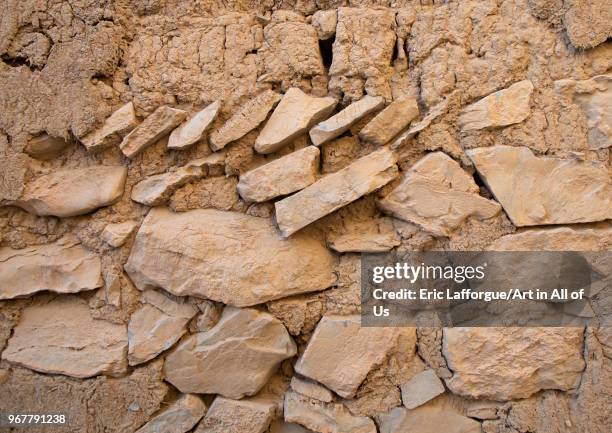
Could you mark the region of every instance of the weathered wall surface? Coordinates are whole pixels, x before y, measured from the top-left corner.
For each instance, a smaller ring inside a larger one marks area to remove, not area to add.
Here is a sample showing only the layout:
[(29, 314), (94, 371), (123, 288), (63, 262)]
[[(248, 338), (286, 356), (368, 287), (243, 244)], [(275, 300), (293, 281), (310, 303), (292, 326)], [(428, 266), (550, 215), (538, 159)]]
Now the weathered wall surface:
[[(1, 0), (0, 17), (0, 412), (66, 413), (68, 425), (41, 427), (44, 432), (317, 432), (321, 433), (480, 432), (492, 433), (607, 432), (612, 424), (612, 335), (609, 329), (368, 329), (359, 327), (359, 252), (399, 250), (610, 250), (612, 246), (611, 160), (612, 114), (612, 9), (606, 0), (331, 1)], [(592, 298), (593, 305), (609, 305), (609, 286)]]

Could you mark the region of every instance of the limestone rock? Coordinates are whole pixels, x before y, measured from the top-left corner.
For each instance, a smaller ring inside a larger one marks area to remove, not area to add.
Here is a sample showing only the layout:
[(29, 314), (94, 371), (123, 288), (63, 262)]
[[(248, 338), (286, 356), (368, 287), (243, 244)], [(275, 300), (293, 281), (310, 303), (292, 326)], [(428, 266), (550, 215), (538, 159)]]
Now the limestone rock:
[(281, 95), (271, 90), (266, 90), (245, 103), (239, 108), (237, 112), (218, 129), (211, 134), (209, 145), (214, 152), (223, 148), (229, 143), (242, 137), (262, 123), (266, 118), (268, 114), (281, 99)]
[(337, 10), (331, 9), (329, 10), (319, 10), (315, 12), (312, 16), (312, 24), (315, 29), (320, 40), (325, 40), (329, 39), (334, 36), (336, 31), (337, 17)]
[(402, 433), (407, 432), (430, 433), (437, 433), (441, 432), (450, 433), (481, 433), (481, 424), (450, 409), (446, 409), (435, 407), (421, 407), (410, 411), (399, 407), (393, 409), (388, 413), (379, 415), (380, 424), (380, 433)]
[(128, 326), (128, 361), (130, 365), (137, 365), (152, 359), (165, 350), (171, 347), (186, 331), (186, 326), (190, 319), (194, 317), (198, 310), (194, 305), (186, 303), (180, 303), (172, 300), (160, 293), (152, 290), (146, 290), (142, 295), (143, 305), (132, 314)]
[(310, 146), (289, 154), (248, 172), (241, 176), (237, 188), (239, 193), (244, 200), (251, 202), (262, 202), (303, 189), (316, 181), (318, 172), (320, 150), (314, 146)]
[(216, 101), (200, 111), (173, 131), (170, 135), (167, 148), (179, 150), (185, 149), (200, 141), (204, 138), (204, 133), (216, 118), (221, 106), (221, 101)]
[(361, 140), (380, 146), (385, 144), (398, 134), (414, 120), (419, 114), (419, 110), (416, 99), (411, 96), (404, 96), (394, 101), (377, 115), (358, 133)]
[(318, 124), (310, 130), (309, 135), (314, 145), (318, 146), (337, 137), (346, 131), (356, 122), (368, 114), (380, 109), (384, 104), (384, 99), (381, 97), (374, 97), (367, 95), (358, 101), (353, 103), (332, 117)]
[(166, 106), (162, 106), (158, 108), (139, 125), (126, 136), (120, 144), (120, 148), (125, 156), (132, 158), (142, 152), (143, 150), (156, 142), (171, 131), (183, 121), (187, 117), (187, 112)]
[(493, 128), (506, 126), (522, 122), (529, 116), (531, 111), (530, 104), (531, 95), (533, 91), (533, 84), (528, 80), (524, 80), (516, 83), (507, 88), (491, 94), (480, 100), (466, 107), (462, 112), (459, 118), (459, 123), (463, 131), (475, 130), (487, 128)]
[(524, 230), (516, 233), (503, 236), (489, 245), (487, 249), (493, 251), (604, 251), (609, 250), (612, 245), (612, 227), (609, 226), (597, 227), (559, 227), (548, 229), (541, 229), (537, 228)]
[(399, 135), (393, 142), (390, 147), (393, 149), (397, 149), (409, 142), (412, 138), (432, 124), (436, 120), (440, 117), (445, 114), (451, 101), (455, 98), (453, 93), (430, 109), (428, 113), (418, 122), (405, 132)]
[(205, 417), (200, 423), (194, 433), (263, 433), (267, 431), (274, 415), (275, 407), (275, 403), (262, 399), (256, 399), (234, 400), (218, 396), (213, 402)]
[(138, 222), (129, 220), (121, 223), (108, 224), (104, 229), (101, 236), (104, 241), (112, 247), (116, 248), (122, 246), (126, 242), (129, 237), (135, 230), (138, 226)]
[(474, 163), (480, 175), (515, 225), (522, 226), (587, 222), (604, 220), (612, 218), (612, 184), (607, 167), (603, 164), (592, 162), (582, 162), (574, 160), (534, 156), (531, 150), (525, 147), (496, 146), (469, 150), (467, 154)]
[(482, 402), (475, 402), (470, 404), (466, 410), (466, 414), (468, 417), (483, 420), (494, 419), (498, 418), (497, 414), (497, 410), (498, 404), (491, 402), (492, 403)]
[(299, 393), (313, 399), (325, 402), (331, 402), (333, 398), (332, 392), (318, 383), (303, 379), (301, 379), (295, 376), (291, 380), (291, 388), (298, 393)]
[(68, 146), (68, 142), (62, 138), (50, 136), (47, 133), (39, 136), (35, 137), (28, 141), (28, 142), (24, 148), (24, 152), (34, 158), (42, 160), (50, 160), (55, 158), (61, 154)]
[[(174, 213), (164, 208), (154, 208), (149, 212), (140, 229), (125, 268), (136, 286), (142, 290), (149, 287), (161, 287), (178, 296), (188, 295), (206, 298), (236, 306), (249, 306), (299, 293), (322, 290), (334, 284), (336, 279), (333, 273), (335, 259), (319, 241), (304, 235), (285, 240), (280, 238), (271, 222), (265, 219), (237, 213), (205, 209), (179, 213)], [(173, 272), (167, 272), (170, 265)]]
[(394, 227), (393, 223), (390, 218), (381, 218), (374, 220), (369, 220), (363, 223), (359, 222), (351, 223), (348, 231), (335, 235), (329, 235), (327, 241), (329, 247), (338, 252), (366, 252), (371, 253), (388, 251), (395, 247), (400, 245), (401, 239)]
[(319, 323), (305, 351), (296, 364), (294, 370), (303, 376), (316, 380), (344, 398), (352, 398), (360, 385), (372, 369), (382, 363), (388, 354), (394, 350), (400, 343), (405, 350), (412, 350), (416, 342), (416, 336), (414, 328), (387, 328), (361, 327), (360, 316), (324, 316)]
[(17, 206), (33, 214), (41, 216), (53, 215), (59, 217), (68, 217), (86, 214), (96, 209), (112, 204), (120, 198), (123, 193), (127, 174), (127, 167), (119, 166), (95, 166), (86, 168), (61, 170), (41, 176), (26, 185), (25, 190), (18, 200), (6, 200), (1, 204)]
[(525, 398), (543, 389), (555, 389), (567, 391), (577, 387), (580, 381), (580, 376), (585, 364), (582, 356), (583, 328), (444, 328), (443, 352), (453, 376), (445, 382), (452, 392), (466, 397), (478, 399), (485, 398), (501, 401)]
[(298, 424), (285, 422), (282, 420), (276, 420), (271, 423), (270, 429), (270, 433), (311, 433), (312, 431), (306, 429)]
[(127, 365), (126, 361), (127, 339), (125, 326), (111, 323), (106, 321), (92, 319), (87, 302), (75, 296), (63, 296), (44, 304), (35, 304), (24, 309), (19, 322), (14, 329), (14, 333), (2, 354), (2, 359), (43, 373), (60, 374), (81, 378), (91, 377), (100, 374), (117, 375), (125, 372)]
[(406, 172), (402, 181), (393, 191), (384, 198), (378, 201), (379, 208), (391, 215), (409, 222), (417, 224), (433, 234), (440, 236), (447, 236), (469, 218), (473, 217), (481, 220), (493, 217), (501, 211), (501, 206), (496, 202), (483, 198), (478, 194), (479, 189), (473, 179), (461, 168), (459, 164), (442, 152), (429, 153)]
[(113, 113), (110, 117), (106, 119), (102, 127), (89, 133), (80, 140), (88, 151), (96, 151), (120, 143), (124, 135), (133, 129), (137, 124), (137, 120), (132, 101), (128, 102)]
[(575, 47), (580, 48), (591, 48), (603, 43), (612, 36), (612, 9), (606, 0), (565, 0), (564, 4), (567, 8), (563, 20), (570, 40)]
[(275, 203), (276, 217), (277, 222), (283, 236), (287, 237), (309, 224), (330, 213), (385, 185), (396, 177), (398, 173), (395, 154), (387, 148), (383, 148), (359, 159), (347, 167), (324, 177), (308, 187), (293, 195)]
[(20, 249), (14, 249), (7, 247), (0, 247), (0, 299), (11, 299), (16, 297), (29, 295), (46, 290), (58, 293), (73, 293), (97, 288), (103, 286), (103, 281), (101, 277), (101, 261), (97, 255), (84, 249), (76, 239), (67, 237), (59, 240), (54, 243)]
[(401, 386), (402, 400), (404, 406), (409, 409), (413, 409), (431, 400), (441, 394), (444, 393), (445, 389), (441, 381), (436, 374), (434, 370), (429, 369), (417, 374), (408, 382)]
[(205, 404), (200, 397), (190, 394), (184, 394), (171, 404), (163, 409), (142, 427), (137, 430), (136, 433), (185, 433), (191, 430), (204, 415), (207, 409)]
[(332, 112), (336, 105), (336, 100), (330, 97), (314, 97), (306, 94), (297, 88), (289, 88), (257, 138), (254, 147), (257, 152), (264, 154), (272, 153), (280, 149), (305, 132), (313, 125), (325, 118)]
[(282, 361), (295, 355), (296, 351), (295, 344), (280, 321), (267, 313), (252, 309), (242, 309), (231, 307), (226, 307), (220, 320), (210, 331), (194, 334), (185, 339), (167, 356), (164, 368), (166, 379), (183, 392), (214, 394), (220, 394), (226, 397), (238, 399), (258, 392), (267, 382)]

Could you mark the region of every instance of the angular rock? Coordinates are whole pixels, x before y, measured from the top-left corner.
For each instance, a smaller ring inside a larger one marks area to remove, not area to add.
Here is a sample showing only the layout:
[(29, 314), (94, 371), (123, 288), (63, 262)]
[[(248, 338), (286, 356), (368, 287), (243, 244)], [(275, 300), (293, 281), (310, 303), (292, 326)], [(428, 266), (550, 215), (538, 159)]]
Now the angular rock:
[(352, 398), (361, 384), (372, 369), (382, 363), (389, 353), (401, 344), (404, 349), (412, 351), (416, 342), (416, 336), (414, 328), (387, 328), (361, 327), (360, 316), (324, 316), (319, 323), (306, 349), (295, 366), (295, 371), (304, 376), (315, 380), (345, 398)]
[(200, 397), (190, 394), (185, 394), (168, 406), (163, 409), (144, 425), (135, 432), (138, 433), (185, 433), (191, 430), (204, 415), (207, 409), (205, 404)]
[(469, 398), (480, 399), (485, 398), (502, 401), (526, 398), (543, 389), (555, 389), (566, 391), (576, 388), (579, 384), (581, 375), (585, 365), (582, 355), (583, 339), (583, 328), (444, 328), (443, 352), (453, 376), (445, 382), (452, 392)]
[(347, 167), (324, 177), (308, 187), (293, 195), (275, 203), (276, 220), (283, 236), (287, 237), (309, 224), (334, 211), (383, 186), (395, 178), (398, 174), (396, 155), (387, 148), (382, 148), (359, 159)]
[(39, 372), (65, 375), (80, 378), (86, 378), (101, 374), (116, 375), (126, 372), (126, 362), (127, 340), (126, 327), (101, 320), (96, 320), (91, 317), (87, 302), (75, 296), (63, 296), (44, 304), (35, 304), (23, 309), (19, 323), (15, 326), (13, 335), (2, 353), (2, 359), (7, 361)]
[(229, 143), (239, 139), (258, 126), (265, 120), (268, 114), (281, 99), (281, 95), (271, 90), (266, 90), (244, 104), (239, 108), (237, 112), (218, 129), (211, 134), (209, 146), (214, 151), (222, 149)]
[(392, 409), (389, 413), (378, 415), (380, 429), (380, 433), (402, 433), (407, 432), (430, 433), (437, 433), (441, 432), (450, 433), (481, 433), (481, 426), (479, 422), (464, 416), (450, 409), (445, 409), (437, 407), (422, 407), (410, 411), (400, 407)]
[(152, 290), (148, 290), (142, 293), (142, 306), (131, 315), (128, 327), (128, 361), (130, 365), (137, 365), (152, 359), (172, 346), (186, 331), (186, 325), (196, 314), (198, 310), (196, 306), (186, 303), (180, 303), (170, 299), (161, 293)]
[(112, 204), (120, 198), (123, 193), (127, 174), (127, 167), (119, 166), (95, 166), (86, 168), (61, 170), (41, 176), (26, 185), (25, 190), (18, 200), (5, 200), (1, 204), (17, 206), (35, 215), (46, 216), (68, 217), (86, 214), (96, 209)]
[(200, 423), (194, 433), (262, 433), (267, 432), (274, 415), (276, 405), (272, 402), (262, 399), (233, 400), (219, 396), (216, 397), (206, 415)]
[(466, 410), (466, 414), (468, 417), (483, 420), (494, 419), (498, 418), (497, 413), (497, 409), (498, 405), (496, 403), (476, 402), (469, 406)]
[(407, 131), (399, 135), (390, 146), (392, 149), (396, 149), (407, 143), (416, 135), (431, 125), (431, 123), (444, 114), (445, 114), (451, 101), (455, 98), (453, 93), (445, 99), (430, 109), (428, 113), (423, 118), (423, 119), (416, 123)]
[(7, 247), (0, 247), (0, 300), (29, 295), (46, 290), (58, 293), (74, 293), (87, 290), (92, 290), (103, 285), (101, 274), (101, 262), (98, 256), (82, 247), (78, 240), (67, 237), (59, 240), (54, 243), (20, 249), (14, 249)]
[(215, 101), (200, 111), (173, 131), (170, 135), (168, 142), (168, 148), (178, 150), (185, 149), (202, 140), (207, 129), (216, 118), (221, 106), (221, 101)]
[(318, 172), (320, 150), (314, 146), (310, 146), (289, 154), (248, 172), (241, 176), (237, 188), (240, 195), (246, 202), (262, 202), (303, 189), (316, 181)]
[(487, 250), (496, 251), (607, 251), (612, 245), (612, 227), (605, 225), (601, 227), (597, 226), (593, 227), (560, 227), (548, 229), (527, 229), (523, 231), (503, 236), (492, 243), (487, 247)]
[(537, 157), (526, 147), (496, 146), (473, 149), (466, 152), (486, 184), (516, 226), (523, 226), (601, 221), (612, 218), (612, 184), (608, 170), (604, 164), (546, 157)]
[(269, 220), (237, 213), (205, 209), (179, 213), (174, 213), (164, 208), (154, 208), (149, 212), (140, 229), (125, 268), (136, 286), (142, 290), (149, 287), (160, 287), (178, 296), (193, 296), (206, 298), (236, 306), (249, 306), (299, 293), (323, 290), (336, 282), (334, 273), (335, 259), (318, 240), (305, 236), (297, 236), (290, 240), (282, 240)]
[(564, 5), (566, 9), (563, 22), (572, 45), (578, 48), (591, 48), (603, 43), (612, 36), (612, 8), (607, 0), (565, 0)]
[(312, 16), (312, 25), (315, 29), (317, 31), (317, 35), (320, 40), (325, 40), (329, 39), (334, 36), (336, 31), (337, 17), (337, 10), (333, 9), (328, 10), (319, 10), (315, 12)]
[(444, 386), (436, 374), (434, 370), (429, 369), (417, 374), (408, 382), (401, 386), (402, 400), (404, 406), (409, 409), (413, 409), (431, 400), (444, 392), (445, 390)]
[(129, 220), (121, 223), (108, 224), (104, 229), (101, 236), (104, 241), (112, 247), (116, 248), (122, 246), (126, 242), (129, 237), (135, 230), (138, 226), (138, 222)]
[(120, 148), (125, 156), (132, 158), (157, 141), (167, 134), (182, 122), (187, 116), (187, 112), (166, 106), (162, 106), (158, 108), (139, 125), (126, 136), (120, 144)]
[(385, 144), (398, 134), (414, 120), (419, 114), (419, 110), (417, 102), (415, 98), (411, 96), (404, 96), (394, 101), (377, 115), (358, 133), (361, 140), (380, 146)]
[(478, 187), (472, 177), (463, 170), (458, 163), (442, 152), (429, 153), (406, 172), (402, 181), (390, 194), (378, 201), (378, 207), (386, 213), (406, 221), (417, 224), (433, 234), (439, 236), (447, 236), (467, 219), (471, 217), (481, 220), (490, 218), (498, 214), (501, 210), (501, 206), (497, 203), (480, 196)]
[(292, 423), (287, 423), (282, 420), (276, 420), (271, 423), (270, 429), (270, 433), (312, 433), (312, 431), (306, 429), (298, 424)]
[(220, 320), (210, 331), (194, 334), (183, 340), (167, 357), (164, 369), (166, 379), (182, 392), (192, 393), (220, 394), (226, 397), (238, 399), (258, 392), (267, 382), (282, 361), (295, 355), (296, 351), (295, 344), (280, 321), (267, 313), (252, 309), (242, 309), (231, 307), (226, 307)]
[(334, 109), (336, 105), (336, 99), (329, 97), (314, 97), (306, 94), (297, 88), (290, 88), (285, 94), (256, 140), (254, 147), (257, 152), (264, 154), (272, 153), (280, 149), (308, 130), (314, 124), (326, 118)]
[(388, 251), (401, 244), (401, 239), (394, 227), (390, 218), (380, 218), (376, 220), (369, 220), (363, 223), (356, 222), (351, 224), (348, 231), (335, 235), (328, 236), (328, 246), (338, 252), (366, 252), (371, 253)]
[(318, 383), (307, 380), (301, 379), (295, 376), (291, 380), (291, 388), (298, 393), (306, 396), (313, 399), (325, 402), (331, 402), (333, 398), (332, 392)]
[(318, 146), (337, 137), (349, 129), (352, 125), (365, 116), (381, 108), (384, 104), (384, 98), (380, 97), (374, 97), (367, 95), (361, 99), (353, 103), (332, 117), (318, 124), (308, 132), (314, 145)]
[(24, 148), (24, 152), (34, 158), (42, 160), (50, 160), (55, 158), (61, 154), (68, 146), (68, 142), (62, 138), (50, 136), (47, 133), (39, 136), (35, 137), (28, 141)]
[(487, 128), (494, 128), (506, 126), (519, 123), (526, 119), (531, 113), (530, 102), (532, 92), (534, 88), (530, 80), (525, 80), (516, 83), (505, 89), (496, 92), (485, 97), (463, 109), (459, 119), (459, 123), (463, 131), (476, 130)]
[(138, 123), (132, 102), (128, 102), (113, 113), (110, 117), (106, 119), (102, 127), (89, 133), (80, 140), (88, 151), (96, 151), (120, 143), (125, 135), (135, 127)]

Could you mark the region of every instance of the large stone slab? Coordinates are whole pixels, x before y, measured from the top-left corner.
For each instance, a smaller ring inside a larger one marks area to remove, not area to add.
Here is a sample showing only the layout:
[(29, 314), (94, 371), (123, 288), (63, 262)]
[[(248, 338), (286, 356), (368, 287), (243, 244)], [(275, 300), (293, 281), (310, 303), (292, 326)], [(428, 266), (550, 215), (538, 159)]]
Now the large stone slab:
[(501, 206), (497, 203), (480, 196), (478, 187), (472, 177), (463, 170), (458, 163), (442, 152), (435, 152), (429, 154), (420, 160), (406, 172), (401, 183), (385, 197), (378, 201), (378, 207), (388, 214), (406, 221), (417, 224), (429, 232), (439, 236), (447, 236), (467, 219), (471, 217), (481, 220), (493, 217), (501, 211)]
[(262, 399), (255, 399), (233, 400), (218, 396), (213, 402), (208, 412), (195, 431), (195, 433), (262, 433), (267, 432), (275, 412), (275, 403)]
[(466, 153), (473, 162), (484, 181), (516, 226), (524, 226), (601, 221), (612, 218), (612, 184), (608, 169), (605, 164), (547, 157), (537, 157), (526, 147), (496, 146), (469, 150)]
[(529, 229), (516, 233), (503, 236), (491, 243), (486, 249), (493, 251), (605, 251), (612, 248), (612, 226), (603, 223), (602, 227), (558, 227), (547, 229), (541, 229), (537, 228)]
[(171, 404), (163, 409), (144, 425), (135, 432), (138, 433), (185, 433), (191, 430), (204, 415), (207, 409), (205, 404), (199, 396), (189, 394), (181, 395), (181, 396)]
[(359, 133), (359, 138), (364, 141), (372, 143), (381, 146), (385, 144), (398, 134), (414, 120), (419, 114), (419, 110), (417, 102), (415, 98), (411, 96), (404, 96), (394, 101), (388, 106), (374, 117)]
[(86, 250), (76, 238), (66, 237), (53, 243), (19, 249), (14, 249), (7, 247), (0, 247), (0, 300), (29, 295), (46, 290), (58, 293), (74, 293), (101, 287), (104, 283), (101, 276), (101, 262), (99, 257), (95, 254)]
[(2, 354), (2, 359), (21, 366), (44, 373), (59, 374), (81, 378), (85, 378), (101, 374), (116, 375), (126, 372), (127, 335), (125, 326), (101, 320), (96, 320), (91, 317), (87, 302), (75, 296), (63, 296), (42, 304), (35, 304), (23, 309), (19, 323), (14, 327), (14, 332)]
[(241, 309), (227, 306), (220, 320), (210, 331), (193, 334), (185, 339), (167, 356), (164, 368), (166, 379), (182, 392), (212, 394), (220, 394), (226, 397), (238, 399), (248, 395), (254, 395), (264, 386), (282, 361), (295, 355), (297, 348), (282, 323), (270, 314), (253, 309)]
[(583, 328), (452, 328), (444, 329), (443, 342), (443, 352), (453, 376), (445, 382), (452, 392), (469, 398), (480, 399), (486, 398), (501, 401), (525, 398), (541, 390), (552, 389), (567, 391), (578, 387), (585, 364), (582, 356), (583, 338)]
[(216, 101), (198, 112), (177, 128), (171, 132), (168, 142), (168, 148), (178, 150), (185, 149), (202, 140), (207, 129), (216, 118), (221, 106), (221, 101)]
[(44, 216), (70, 217), (85, 214), (99, 208), (112, 204), (120, 198), (123, 193), (127, 174), (127, 167), (119, 166), (95, 166), (86, 168), (61, 170), (41, 176), (27, 184), (21, 197), (16, 200), (5, 200), (0, 204), (17, 206), (35, 215)]
[(291, 380), (290, 385), (293, 390), (301, 394), (313, 399), (325, 402), (331, 402), (333, 399), (333, 393), (323, 386), (315, 382), (304, 379), (294, 376)]
[(431, 400), (444, 392), (445, 390), (444, 386), (436, 374), (434, 370), (429, 369), (415, 375), (406, 383), (401, 386), (402, 404), (409, 409), (413, 409)]
[(283, 236), (287, 237), (309, 224), (330, 213), (383, 186), (395, 178), (398, 174), (396, 155), (387, 148), (383, 148), (359, 159), (348, 166), (334, 173), (327, 175), (308, 187), (293, 195), (275, 203), (276, 215), (276, 220)]
[(289, 88), (285, 94), (256, 140), (254, 147), (257, 152), (265, 154), (277, 151), (305, 132), (314, 124), (324, 119), (331, 114), (336, 105), (336, 99), (329, 97), (314, 97), (306, 94), (297, 88)]
[(287, 240), (280, 238), (274, 226), (267, 219), (249, 216), (243, 214), (206, 209), (175, 213), (163, 208), (154, 208), (149, 213), (141, 226), (125, 268), (134, 283), (141, 290), (151, 287), (161, 287), (178, 296), (189, 295), (211, 299), (228, 305), (249, 306), (299, 293), (322, 290), (335, 284), (334, 258), (319, 241), (304, 235)]
[(320, 150), (314, 146), (309, 146), (287, 155), (241, 175), (237, 187), (239, 193), (244, 200), (251, 202), (262, 202), (303, 189), (316, 181), (319, 168), (319, 160)]
[(436, 407), (422, 407), (415, 410), (409, 410), (399, 407), (393, 409), (389, 412), (378, 416), (380, 429), (380, 433), (402, 433), (406, 432), (425, 433), (481, 433), (481, 423), (460, 414), (451, 409), (447, 409)]
[(128, 102), (113, 113), (110, 117), (106, 119), (104, 123), (100, 128), (89, 133), (80, 140), (88, 151), (96, 151), (120, 143), (124, 135), (133, 129), (138, 123), (132, 102)]

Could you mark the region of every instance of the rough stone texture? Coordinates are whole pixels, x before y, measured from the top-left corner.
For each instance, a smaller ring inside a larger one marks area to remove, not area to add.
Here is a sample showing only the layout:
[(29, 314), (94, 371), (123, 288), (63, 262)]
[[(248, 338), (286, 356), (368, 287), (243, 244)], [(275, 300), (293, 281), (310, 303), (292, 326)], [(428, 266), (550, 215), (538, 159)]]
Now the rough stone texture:
[(73, 293), (94, 289), (102, 286), (103, 282), (101, 274), (101, 260), (97, 255), (87, 250), (74, 238), (68, 237), (59, 240), (54, 243), (20, 249), (14, 249), (7, 247), (0, 247), (0, 299), (11, 299), (17, 297), (31, 295), (38, 292), (46, 290), (58, 293)]
[(113, 145), (119, 144), (122, 140), (124, 135), (131, 131), (138, 124), (132, 101), (128, 102), (117, 110), (108, 118), (104, 122), (102, 126), (98, 129), (89, 133), (80, 140), (88, 151), (97, 151)]
[(416, 99), (411, 96), (405, 96), (395, 100), (383, 110), (374, 117), (359, 133), (359, 138), (364, 141), (369, 142), (380, 146), (385, 144), (390, 141), (406, 127), (419, 115), (419, 110)]
[(296, 355), (296, 346), (284, 327), (279, 321), (269, 314), (253, 309), (243, 309), (227, 307), (218, 323), (209, 331), (192, 335), (182, 341), (169, 355), (164, 366), (165, 378), (182, 392), (220, 394), (226, 397), (238, 399), (248, 395), (254, 395), (264, 386), (282, 361)]
[(264, 400), (253, 399), (233, 400), (222, 397), (217, 397), (212, 404), (203, 420), (200, 423), (194, 433), (262, 433), (266, 432), (273, 418), (275, 409), (274, 403)]
[(44, 160), (51, 160), (57, 157), (63, 153), (65, 149), (69, 146), (69, 142), (62, 138), (49, 136), (48, 134), (43, 134), (28, 141), (24, 148), (24, 152), (33, 158)]
[(442, 236), (447, 236), (469, 218), (475, 218), (481, 220), (493, 217), (501, 211), (501, 206), (497, 203), (479, 196), (479, 189), (472, 177), (462, 170), (459, 164), (442, 152), (435, 152), (427, 155), (408, 170), (402, 181), (389, 195), (378, 201), (378, 206), (385, 212), (393, 216), (418, 225), (435, 235)]
[(564, 4), (567, 9), (564, 16), (564, 22), (569, 38), (574, 46), (581, 48), (590, 48), (605, 42), (608, 38), (612, 37), (612, 13), (608, 3), (604, 0), (564, 0)]
[(396, 149), (401, 147), (410, 142), (411, 139), (427, 128), (440, 117), (444, 115), (447, 110), (452, 97), (450, 96), (431, 108), (423, 118), (410, 127), (407, 131), (402, 133), (395, 139), (391, 145), (391, 149)]
[(362, 223), (356, 222), (350, 225), (349, 229), (338, 234), (330, 234), (327, 239), (329, 247), (338, 252), (367, 252), (371, 253), (388, 251), (401, 244), (401, 239), (390, 218), (379, 218), (381, 219), (368, 221)]
[(320, 150), (312, 145), (305, 148), (289, 154), (248, 172), (241, 176), (237, 188), (240, 195), (244, 200), (251, 202), (263, 202), (279, 196), (289, 194), (302, 189), (314, 183), (317, 179)]
[(437, 376), (434, 370), (426, 370), (417, 374), (408, 383), (401, 385), (402, 399), (403, 405), (410, 410), (420, 406), (441, 394), (444, 393), (445, 389), (441, 381)]
[(466, 151), (483, 179), (512, 221), (517, 226), (523, 226), (601, 221), (612, 217), (612, 184), (608, 168), (599, 163), (535, 156), (531, 150), (524, 147), (496, 146), (488, 148), (480, 148)]
[(330, 213), (383, 186), (395, 178), (398, 174), (395, 154), (387, 148), (383, 148), (359, 159), (347, 167), (335, 173), (328, 175), (301, 191), (289, 197), (275, 203), (276, 220), (283, 236), (287, 237), (309, 224)]
[(325, 40), (329, 39), (334, 36), (336, 31), (337, 19), (337, 11), (333, 9), (329, 10), (319, 10), (315, 12), (312, 16), (312, 24), (316, 31), (317, 31), (317, 35), (320, 40)]
[(422, 407), (415, 410), (409, 411), (403, 408), (396, 408), (385, 414), (379, 415), (380, 423), (380, 433), (399, 433), (412, 431), (422, 433), (437, 433), (442, 431), (450, 433), (481, 433), (480, 423), (451, 410), (447, 410), (436, 407)]
[(216, 101), (195, 114), (171, 133), (169, 137), (168, 144), (168, 149), (182, 150), (187, 148), (202, 140), (207, 129), (216, 118), (221, 106), (221, 101)]
[(14, 364), (45, 373), (60, 374), (81, 378), (86, 378), (101, 374), (116, 375), (126, 372), (127, 335), (125, 326), (93, 319), (90, 314), (87, 302), (75, 296), (57, 297), (48, 303), (35, 304), (24, 309), (19, 323), (15, 326), (13, 335), (2, 353), (2, 359)]
[(206, 412), (207, 408), (205, 404), (200, 397), (191, 394), (187, 394), (180, 397), (170, 405), (166, 407), (158, 413), (148, 422), (142, 427), (135, 432), (137, 433), (184, 433), (190, 431), (203, 416)]
[(333, 398), (332, 392), (318, 383), (303, 379), (294, 376), (291, 380), (291, 389), (298, 393), (306, 396), (313, 399), (325, 402), (331, 402)]
[[(190, 295), (204, 297), (234, 306), (249, 306), (298, 293), (322, 290), (334, 284), (336, 278), (333, 274), (334, 258), (318, 241), (305, 235), (298, 235), (289, 240), (282, 240), (270, 222), (265, 219), (236, 213), (211, 210), (198, 210), (176, 214), (164, 208), (155, 208), (150, 211), (140, 228), (125, 269), (140, 290), (150, 287), (161, 287), (178, 296)], [(173, 266), (173, 272), (168, 272), (168, 266)]]
[(562, 227), (547, 229), (527, 229), (514, 234), (507, 235), (498, 239), (489, 245), (487, 249), (494, 251), (605, 251), (609, 250), (612, 245), (612, 229), (609, 225), (603, 224), (602, 226), (586, 227)]
[(124, 221), (126, 222), (118, 223), (108, 224), (104, 229), (101, 235), (102, 238), (106, 243), (115, 248), (122, 246), (136, 229), (138, 227), (138, 223), (135, 221)]

